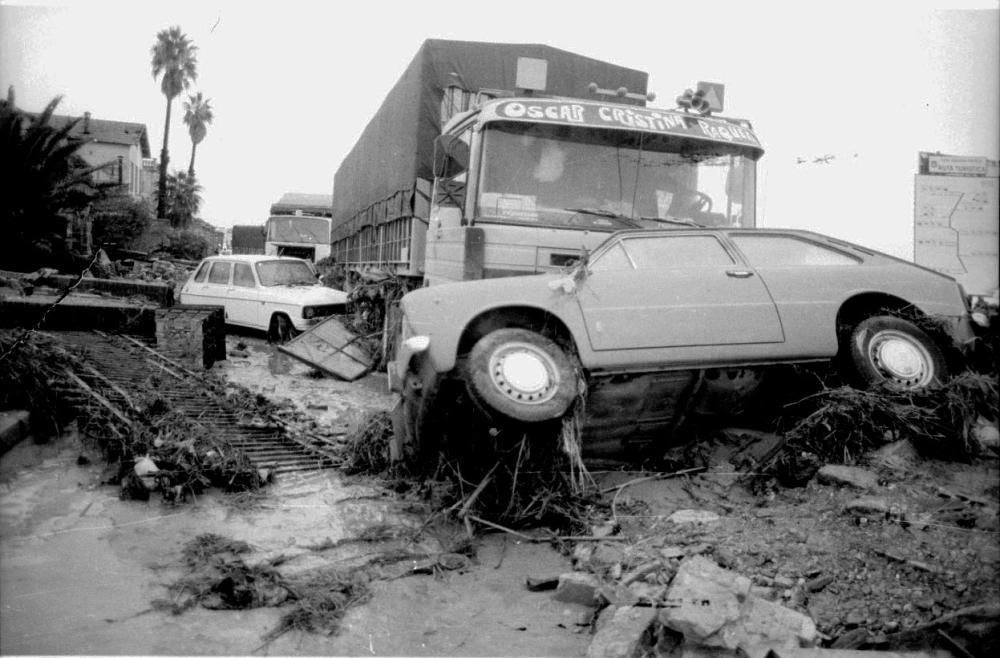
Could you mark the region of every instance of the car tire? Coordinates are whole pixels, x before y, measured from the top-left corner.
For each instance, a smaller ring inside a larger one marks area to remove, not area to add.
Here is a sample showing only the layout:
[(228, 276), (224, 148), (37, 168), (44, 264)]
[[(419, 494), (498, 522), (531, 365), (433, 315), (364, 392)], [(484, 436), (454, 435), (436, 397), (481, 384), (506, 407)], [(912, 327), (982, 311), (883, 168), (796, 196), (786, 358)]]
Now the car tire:
[(848, 365), (857, 381), (866, 388), (882, 384), (909, 390), (944, 381), (947, 377), (947, 362), (941, 349), (927, 333), (911, 321), (893, 316), (881, 315), (867, 318), (855, 326), (848, 336), (847, 355)]
[(290, 320), (286, 315), (278, 313), (272, 316), (269, 326), (268, 333), (268, 342), (275, 344), (284, 344), (296, 336), (299, 332), (295, 329)]
[(578, 394), (578, 378), (572, 362), (563, 350), (552, 340), (533, 331), (517, 328), (505, 328), (490, 332), (476, 342), (462, 366), (462, 374), (470, 395), (477, 403), (510, 419), (529, 423), (540, 422), (561, 417), (568, 409)]

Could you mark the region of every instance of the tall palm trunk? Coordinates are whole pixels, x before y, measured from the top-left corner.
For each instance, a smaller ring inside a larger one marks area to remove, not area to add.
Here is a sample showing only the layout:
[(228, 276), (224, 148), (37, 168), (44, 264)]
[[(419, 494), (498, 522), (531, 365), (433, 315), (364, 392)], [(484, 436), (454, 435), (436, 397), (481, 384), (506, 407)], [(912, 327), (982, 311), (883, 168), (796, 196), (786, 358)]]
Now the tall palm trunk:
[(172, 97), (167, 97), (167, 106), (160, 166), (157, 205), (157, 217), (161, 218), (166, 216), (167, 176), (167, 168), (169, 159), (168, 150), (168, 141), (171, 112)]
[(195, 154), (197, 146), (197, 142), (192, 142), (192, 149), (190, 162), (188, 172), (189, 177), (194, 179), (194, 170)]

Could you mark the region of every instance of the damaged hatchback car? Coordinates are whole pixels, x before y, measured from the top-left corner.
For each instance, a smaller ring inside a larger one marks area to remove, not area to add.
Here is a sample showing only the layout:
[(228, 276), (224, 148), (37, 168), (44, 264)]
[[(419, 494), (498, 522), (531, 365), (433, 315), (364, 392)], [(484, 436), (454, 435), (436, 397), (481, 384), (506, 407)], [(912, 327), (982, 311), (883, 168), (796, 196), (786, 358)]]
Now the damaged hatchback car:
[(271, 342), (285, 342), (299, 332), (304, 331), (330, 315), (344, 313), (347, 300), (347, 293), (321, 285), (310, 262), (298, 258), (254, 255), (230, 255), (205, 258), (182, 288), (180, 294), (181, 303), (187, 305), (211, 305), (224, 307), (226, 324), (267, 331)]
[(953, 278), (873, 250), (816, 233), (795, 230), (691, 228), (616, 232), (572, 271), (437, 285), (410, 292), (401, 299), (402, 323), (393, 361), (389, 365), (390, 387), (402, 394), (402, 418), (408, 440), (418, 448), (440, 410), (453, 403), (456, 384), (483, 410), (503, 422), (538, 423), (563, 416), (579, 396), (586, 396), (584, 434), (617, 435), (664, 432), (674, 422), (681, 404), (720, 402), (723, 406), (757, 386), (770, 365), (832, 361), (850, 382), (863, 386), (879, 382), (915, 389), (945, 378), (961, 346), (973, 338), (966, 296)]

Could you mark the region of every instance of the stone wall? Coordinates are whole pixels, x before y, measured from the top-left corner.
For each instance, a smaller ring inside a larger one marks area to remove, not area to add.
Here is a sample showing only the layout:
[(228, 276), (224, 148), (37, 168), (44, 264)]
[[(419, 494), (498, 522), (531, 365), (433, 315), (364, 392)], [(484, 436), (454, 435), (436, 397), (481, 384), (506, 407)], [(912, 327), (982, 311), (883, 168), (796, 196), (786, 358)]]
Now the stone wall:
[(156, 331), (157, 351), (193, 370), (209, 369), (218, 360), (224, 360), (226, 356), (224, 310), (222, 306), (195, 306), (180, 305), (156, 310)]

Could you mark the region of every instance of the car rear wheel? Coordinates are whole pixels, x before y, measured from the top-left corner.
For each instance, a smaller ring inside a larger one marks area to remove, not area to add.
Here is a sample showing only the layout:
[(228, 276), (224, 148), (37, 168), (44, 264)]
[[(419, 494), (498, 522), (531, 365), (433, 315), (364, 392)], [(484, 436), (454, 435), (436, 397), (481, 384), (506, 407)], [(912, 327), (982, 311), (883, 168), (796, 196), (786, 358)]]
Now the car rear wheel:
[(855, 375), (862, 385), (871, 386), (883, 383), (905, 389), (915, 389), (943, 381), (947, 376), (947, 363), (942, 350), (926, 332), (910, 321), (892, 316), (873, 316), (859, 323), (850, 333), (848, 349), (849, 361)]
[(578, 393), (577, 375), (570, 359), (562, 349), (552, 340), (533, 331), (517, 328), (505, 328), (490, 332), (476, 342), (463, 365), (463, 377), (470, 394), (477, 402), (509, 418), (524, 422), (539, 422), (560, 417), (566, 412)]
[(285, 314), (274, 314), (271, 319), (268, 331), (268, 342), (276, 344), (284, 344), (296, 336), (299, 332), (295, 329), (290, 320)]

